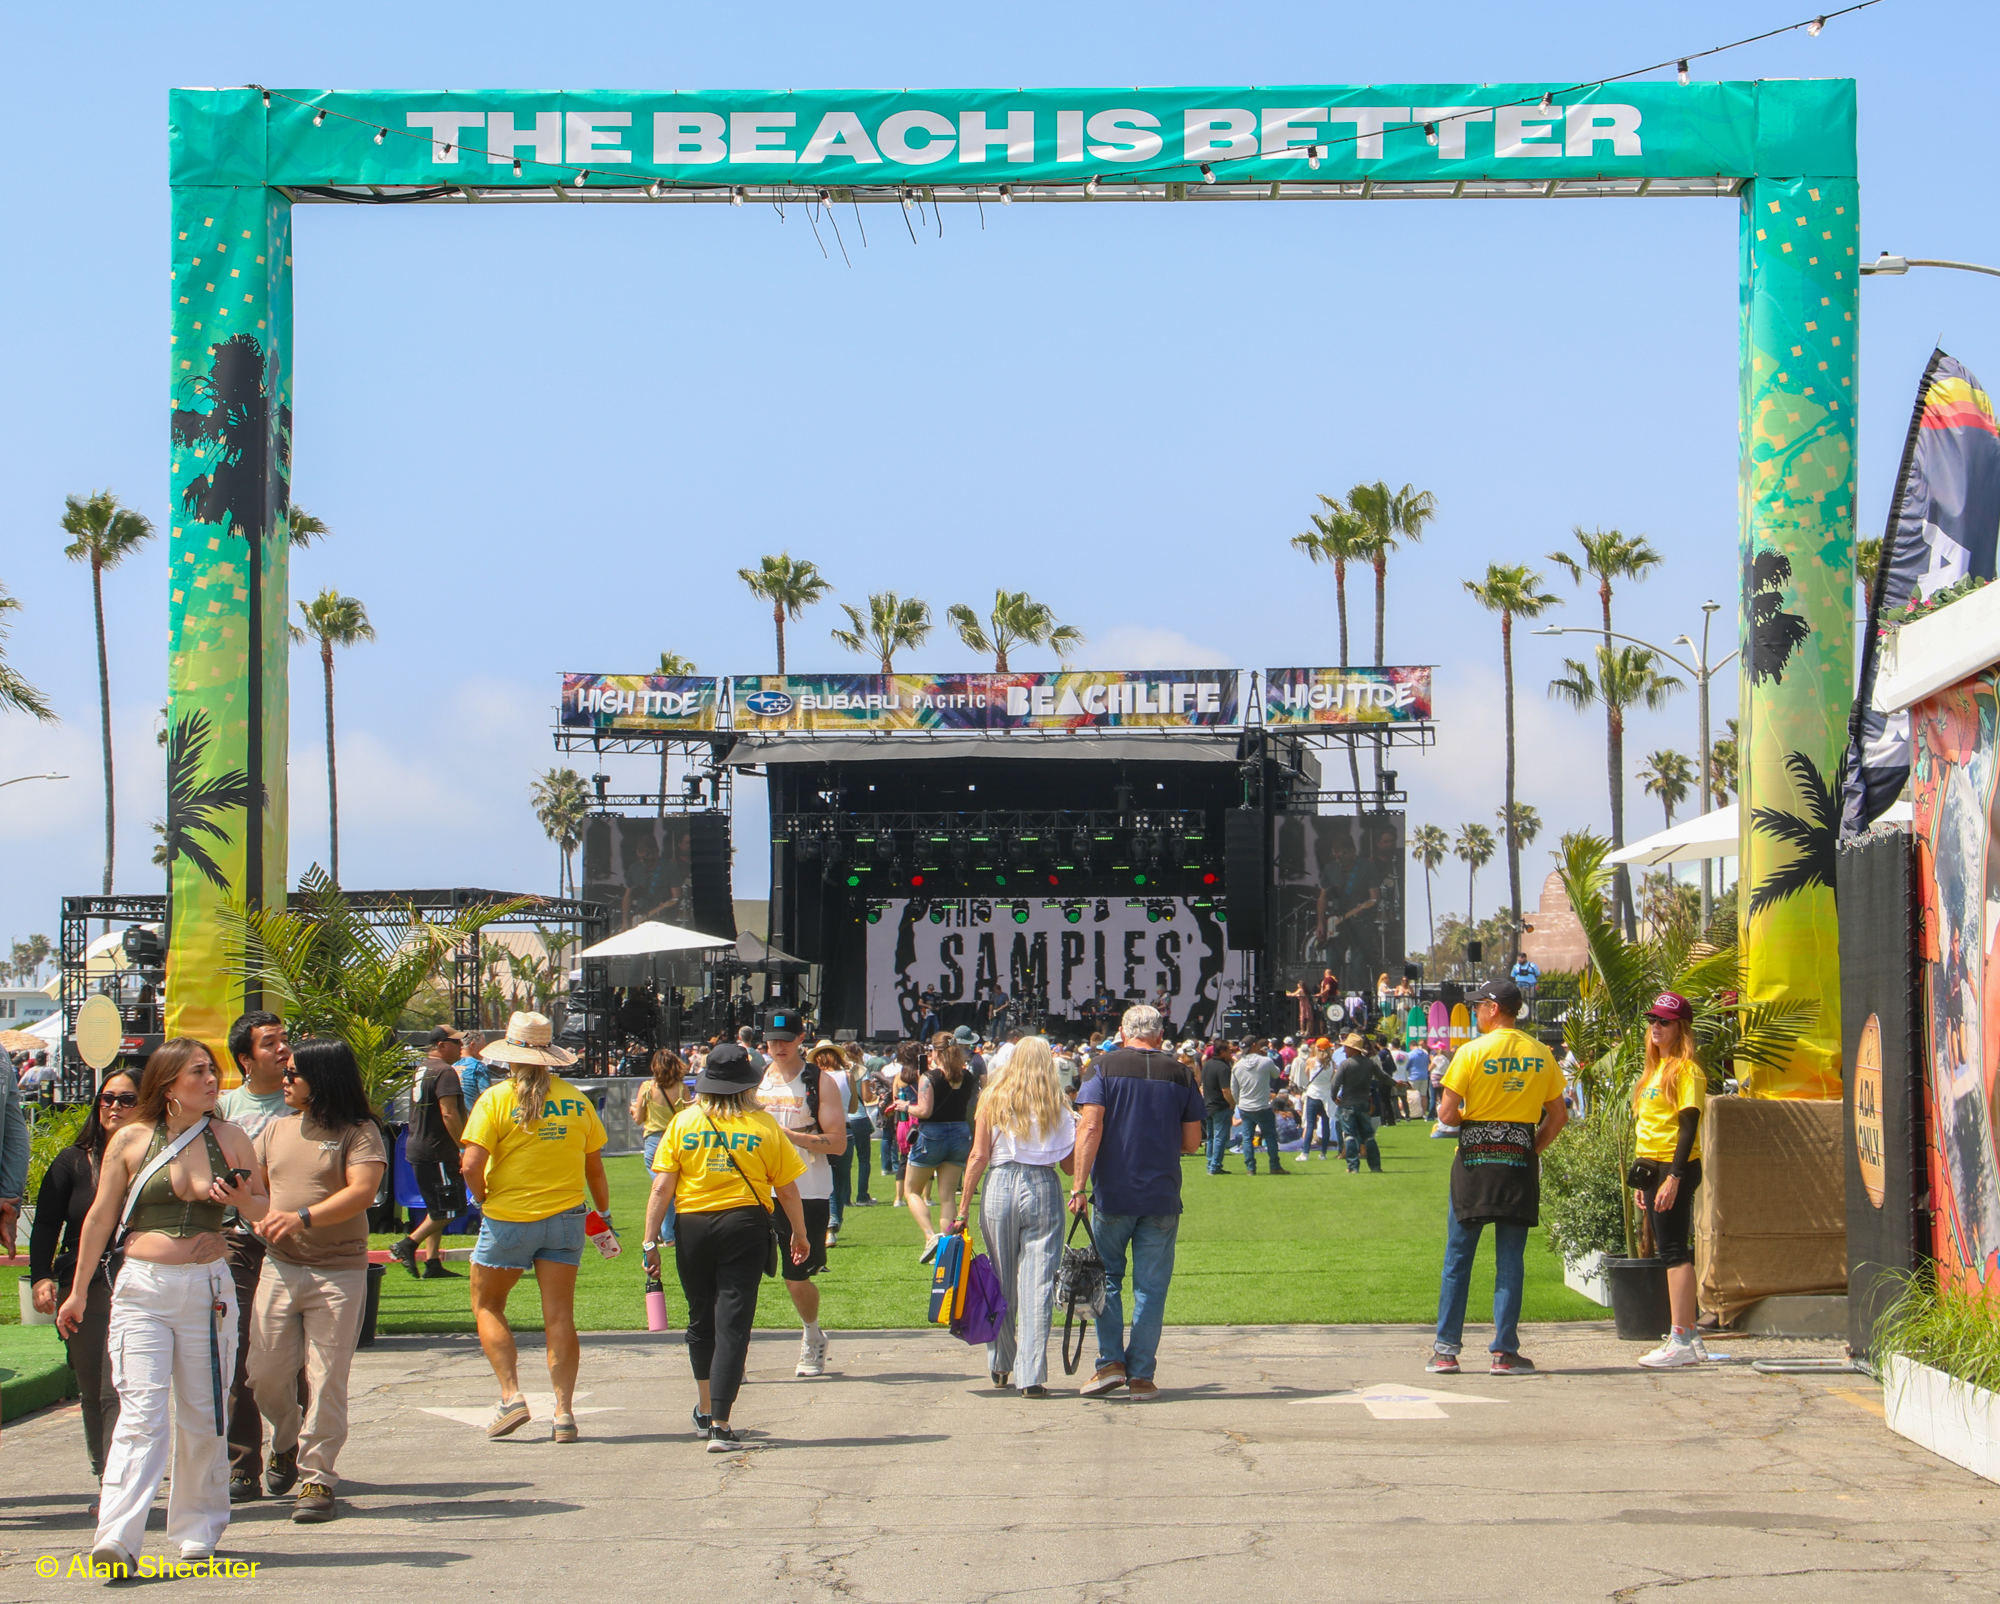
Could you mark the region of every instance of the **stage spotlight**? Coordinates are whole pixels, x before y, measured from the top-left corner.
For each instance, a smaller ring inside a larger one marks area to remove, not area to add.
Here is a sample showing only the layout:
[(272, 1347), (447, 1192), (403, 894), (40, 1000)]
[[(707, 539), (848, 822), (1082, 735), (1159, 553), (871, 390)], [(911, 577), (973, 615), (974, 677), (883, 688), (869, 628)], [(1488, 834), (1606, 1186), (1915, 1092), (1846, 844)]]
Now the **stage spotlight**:
[(1110, 909), (1108, 899), (1100, 897), (1095, 900), (1094, 911), (1094, 922), (1101, 922), (1107, 920), (1110, 916)]
[(1145, 872), (1141, 871), (1134, 874), (1134, 885), (1143, 886), (1148, 883), (1148, 877)]
[(1203, 885), (1213, 885), (1218, 883), (1219, 877), (1213, 870), (1203, 872), (1202, 879)]
[(942, 924), (946, 915), (946, 910), (943, 905), (934, 903), (930, 908), (929, 917), (932, 924)]
[(798, 861), (802, 864), (816, 864), (822, 860), (822, 841), (816, 833), (808, 833), (798, 837), (796, 846)]
[(950, 842), (950, 852), (953, 866), (960, 875), (966, 874), (970, 866), (971, 854), (971, 843), (968, 837), (962, 834), (955, 834)]
[(1029, 908), (1026, 902), (1018, 901), (1012, 904), (1014, 921), (1020, 925), (1029, 921)]
[(1072, 900), (1062, 902), (1062, 909), (1064, 918), (1067, 923), (1075, 924), (1080, 921), (1082, 914), (1082, 903)]
[(909, 883), (914, 887), (920, 887), (925, 884), (925, 875), (920, 871), (912, 874), (909, 878)]
[(1059, 887), (1062, 879), (1058, 873), (1050, 872), (1046, 876), (1047, 883), (1053, 887)]
[(846, 878), (846, 883), (848, 887), (855, 888), (860, 886), (861, 880), (859, 874), (849, 874)]
[(1159, 923), (1160, 913), (1158, 906), (1149, 901), (1146, 906), (1146, 916), (1149, 923)]
[(867, 910), (867, 922), (871, 924), (879, 923), (882, 915), (882, 905), (871, 902)]
[(922, 920), (928, 911), (929, 903), (926, 899), (920, 898), (911, 899), (908, 909), (908, 917), (911, 923)]
[(1170, 833), (1167, 838), (1167, 851), (1170, 864), (1177, 869), (1183, 866), (1185, 857), (1185, 844), (1182, 837), (1177, 833)]

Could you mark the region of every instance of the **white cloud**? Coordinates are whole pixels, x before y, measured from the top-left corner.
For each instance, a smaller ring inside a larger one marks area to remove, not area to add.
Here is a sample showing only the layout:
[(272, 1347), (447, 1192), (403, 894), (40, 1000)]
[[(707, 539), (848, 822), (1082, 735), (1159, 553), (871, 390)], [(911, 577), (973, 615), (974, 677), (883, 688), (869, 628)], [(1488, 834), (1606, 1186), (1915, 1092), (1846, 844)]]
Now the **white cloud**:
[(1182, 633), (1161, 627), (1120, 623), (1092, 639), (1086, 652), (1093, 665), (1105, 669), (1156, 670), (1161, 669), (1227, 667), (1235, 666), (1235, 659), (1227, 651), (1197, 642)]

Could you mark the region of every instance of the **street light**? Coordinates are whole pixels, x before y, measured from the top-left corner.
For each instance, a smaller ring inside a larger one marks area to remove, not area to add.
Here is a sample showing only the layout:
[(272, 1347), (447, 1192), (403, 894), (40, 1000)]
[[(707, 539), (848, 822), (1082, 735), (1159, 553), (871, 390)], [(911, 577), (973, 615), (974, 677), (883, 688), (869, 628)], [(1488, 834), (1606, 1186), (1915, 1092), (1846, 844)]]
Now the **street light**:
[(1942, 259), (1906, 258), (1884, 253), (1876, 261), (1860, 263), (1859, 271), (1862, 276), (1884, 275), (1897, 277), (1906, 274), (1911, 266), (1944, 268), (1967, 271), (2000, 277), (2000, 268), (1978, 264)]
[(69, 776), (56, 773), (39, 773), (19, 776), (0, 782), (0, 787), (6, 786), (30, 780), (66, 780)]
[[(1557, 636), (1573, 633), (1601, 636), (1609, 633), (1613, 638), (1629, 641), (1659, 655), (1695, 677), (1698, 689), (1698, 727), (1702, 809), (1705, 813), (1712, 795), (1709, 690), (1711, 678), (1740, 653), (1735, 649), (1717, 661), (1709, 657), (1709, 633), (1713, 618), (1721, 605), (1711, 600), (1702, 605), (1704, 620), (1700, 647), (1686, 634), (1675, 637), (1675, 645), (1685, 644), (1693, 658), (1692, 663), (1649, 641), (1620, 632), (1580, 626), (1548, 626), (1532, 633), (1543, 636)], [(1712, 914), (1713, 900), (1711, 860), (1701, 859), (1700, 917), (1704, 930)]]

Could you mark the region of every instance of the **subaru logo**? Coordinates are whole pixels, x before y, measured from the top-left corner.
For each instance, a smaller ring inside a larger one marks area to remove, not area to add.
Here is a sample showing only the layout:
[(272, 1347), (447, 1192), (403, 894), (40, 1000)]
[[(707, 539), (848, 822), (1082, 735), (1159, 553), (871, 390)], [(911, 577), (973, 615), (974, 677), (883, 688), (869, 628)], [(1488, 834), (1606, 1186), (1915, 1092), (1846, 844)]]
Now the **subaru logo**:
[(791, 711), (796, 703), (789, 694), (775, 690), (763, 690), (746, 697), (744, 705), (760, 717), (779, 717)]

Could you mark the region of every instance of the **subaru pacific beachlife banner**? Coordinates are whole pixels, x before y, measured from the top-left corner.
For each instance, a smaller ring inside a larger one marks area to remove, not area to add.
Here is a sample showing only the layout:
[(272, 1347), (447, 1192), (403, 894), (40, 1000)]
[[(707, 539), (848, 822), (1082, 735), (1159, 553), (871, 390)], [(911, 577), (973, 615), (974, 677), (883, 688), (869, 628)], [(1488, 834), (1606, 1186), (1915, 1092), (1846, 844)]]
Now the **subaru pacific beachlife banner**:
[(717, 728), (720, 680), (713, 676), (677, 676), (565, 673), (559, 721), (562, 727), (610, 731), (707, 730)]
[(1382, 723), (1422, 723), (1431, 720), (1431, 666), (1322, 668), (1274, 668), (1265, 670), (1265, 721), (1267, 725)]
[(1118, 727), (1228, 727), (1239, 723), (1238, 671), (1233, 668), (1128, 672), (1067, 671), (928, 675), (919, 674), (751, 675), (733, 681), (734, 726), (740, 730), (810, 730), (839, 731), (1064, 729)]

